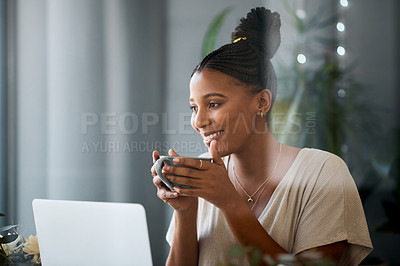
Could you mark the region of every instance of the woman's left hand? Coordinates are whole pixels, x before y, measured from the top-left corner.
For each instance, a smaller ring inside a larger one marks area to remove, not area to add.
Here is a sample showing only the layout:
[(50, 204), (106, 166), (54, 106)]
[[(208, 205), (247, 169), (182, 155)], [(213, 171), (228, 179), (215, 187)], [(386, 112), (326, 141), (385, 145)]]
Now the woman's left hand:
[(203, 198), (221, 209), (228, 208), (235, 205), (235, 199), (240, 200), (240, 198), (237, 192), (229, 178), (224, 163), (219, 155), (216, 141), (214, 139), (210, 146), (210, 153), (214, 162), (202, 161), (200, 164), (200, 161), (196, 159), (184, 158), (179, 157), (174, 159), (174, 163), (190, 167), (192, 168), (173, 166), (168, 166), (166, 170), (165, 166), (163, 170), (167, 173), (166, 177), (172, 182), (184, 185), (195, 187), (196, 188), (190, 188), (174, 187), (174, 190), (178, 192), (181, 195), (197, 196)]

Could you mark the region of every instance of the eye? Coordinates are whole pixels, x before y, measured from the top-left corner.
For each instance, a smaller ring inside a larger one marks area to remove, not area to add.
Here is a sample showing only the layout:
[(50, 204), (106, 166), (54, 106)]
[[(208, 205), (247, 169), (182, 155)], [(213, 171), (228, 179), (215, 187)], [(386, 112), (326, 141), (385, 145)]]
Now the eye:
[(220, 106), (220, 104), (219, 103), (211, 102), (209, 104), (210, 109), (211, 108), (212, 108)]
[(197, 111), (197, 107), (193, 105), (190, 105), (190, 108), (192, 112), (196, 112)]

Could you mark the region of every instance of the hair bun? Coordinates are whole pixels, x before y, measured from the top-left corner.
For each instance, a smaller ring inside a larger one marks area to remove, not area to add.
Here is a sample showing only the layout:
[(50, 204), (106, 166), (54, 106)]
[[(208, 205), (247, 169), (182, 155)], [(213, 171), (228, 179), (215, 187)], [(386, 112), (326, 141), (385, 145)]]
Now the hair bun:
[(246, 18), (242, 18), (239, 25), (235, 29), (231, 36), (232, 42), (240, 37), (246, 37), (247, 41), (257, 44), (263, 49), (266, 54), (266, 57), (269, 59), (273, 57), (279, 47), (281, 41), (280, 28), (281, 24), (280, 17), (279, 13), (275, 12), (273, 14), (270, 10), (263, 7), (258, 7), (253, 9), (248, 13)]

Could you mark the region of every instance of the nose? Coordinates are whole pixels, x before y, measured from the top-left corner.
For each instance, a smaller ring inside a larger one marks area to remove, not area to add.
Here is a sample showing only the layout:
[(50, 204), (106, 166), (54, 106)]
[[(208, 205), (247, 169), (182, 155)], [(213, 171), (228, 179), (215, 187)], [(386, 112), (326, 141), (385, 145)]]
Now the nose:
[(193, 113), (192, 116), (191, 120), (192, 122), (192, 127), (197, 128), (202, 128), (210, 124), (211, 121), (210, 120), (208, 116), (206, 111), (202, 109), (200, 109), (196, 112), (198, 113)]

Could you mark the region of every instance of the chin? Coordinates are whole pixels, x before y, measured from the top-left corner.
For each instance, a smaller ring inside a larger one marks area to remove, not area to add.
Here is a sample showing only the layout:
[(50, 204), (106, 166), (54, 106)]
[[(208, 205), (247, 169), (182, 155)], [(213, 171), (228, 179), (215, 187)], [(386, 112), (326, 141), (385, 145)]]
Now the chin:
[[(218, 151), (221, 157), (224, 157), (228, 155), (232, 154), (231, 149), (230, 151), (229, 146), (227, 142), (219, 142), (218, 145)], [(206, 144), (207, 147), (210, 154), (210, 147), (209, 143), (208, 145)]]

